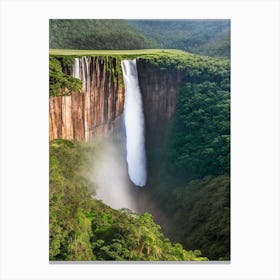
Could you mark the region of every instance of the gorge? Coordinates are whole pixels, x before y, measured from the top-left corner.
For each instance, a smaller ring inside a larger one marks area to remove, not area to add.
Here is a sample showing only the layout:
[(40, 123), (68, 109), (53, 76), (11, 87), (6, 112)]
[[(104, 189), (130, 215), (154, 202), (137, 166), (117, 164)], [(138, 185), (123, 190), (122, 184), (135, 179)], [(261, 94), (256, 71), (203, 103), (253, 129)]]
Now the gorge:
[(101, 137), (107, 137), (113, 133), (123, 133), (123, 126), (125, 127), (128, 169), (129, 177), (136, 186), (144, 186), (147, 180), (146, 159), (146, 145), (150, 146), (157, 145), (163, 141), (174, 117), (176, 104), (176, 98), (181, 80), (179, 71), (160, 70), (140, 58), (136, 65), (136, 60), (121, 60), (121, 71), (117, 65), (117, 59), (108, 57), (91, 57), (84, 56), (74, 58), (72, 68), (70, 64), (64, 71), (81, 80), (82, 84), (81, 92), (75, 92), (68, 96), (60, 96), (50, 97), (50, 103), (49, 130), (50, 140), (59, 138), (89, 142), (96, 136)]
[[(55, 60), (60, 65), (64, 75), (73, 77), (82, 82), (80, 89), (67, 94), (51, 95), (49, 101), (49, 135), (52, 149), (56, 158), (63, 160), (60, 156), (65, 149), (67, 159), (75, 151), (89, 151), (82, 157), (89, 158), (80, 163), (73, 161), (73, 172), (79, 176), (75, 180), (87, 182), (93, 197), (101, 200), (115, 209), (128, 208), (140, 215), (148, 211), (153, 214), (156, 222), (162, 227), (162, 231), (174, 242), (181, 242), (185, 249), (202, 249), (202, 253), (211, 259), (229, 258), (229, 233), (228, 228), (229, 210), (229, 184), (227, 170), (229, 148), (228, 143), (229, 66), (228, 61), (198, 56), (186, 53), (163, 51), (155, 54), (133, 55), (96, 55), (92, 54), (82, 55), (51, 55), (49, 60)], [(212, 199), (224, 202), (216, 206), (210, 211), (198, 205)], [(213, 224), (221, 229), (212, 235)], [(84, 163), (83, 171), (74, 170)], [(222, 224), (216, 225), (216, 220), (224, 220)], [(145, 186), (145, 188), (136, 188), (132, 185)], [(71, 142), (60, 142), (60, 138)], [(213, 244), (218, 247), (212, 247), (208, 244)], [(136, 73), (138, 77), (139, 84), (137, 84)], [(71, 150), (72, 144), (75, 149)]]

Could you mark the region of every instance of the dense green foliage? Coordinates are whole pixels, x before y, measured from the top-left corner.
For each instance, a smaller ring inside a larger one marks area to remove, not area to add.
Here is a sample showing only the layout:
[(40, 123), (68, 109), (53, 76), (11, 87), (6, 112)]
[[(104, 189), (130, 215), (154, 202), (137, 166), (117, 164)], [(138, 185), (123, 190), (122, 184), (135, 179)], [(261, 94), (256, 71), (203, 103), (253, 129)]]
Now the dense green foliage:
[(50, 148), (50, 175), (49, 210), (50, 226), (49, 230), (50, 244), (50, 259), (66, 259), (87, 260), (93, 258), (91, 247), (88, 241), (91, 233), (89, 220), (85, 212), (90, 210), (89, 199), (90, 201), (90, 188), (94, 193), (94, 188), (89, 179), (91, 170), (87, 168), (92, 165), (88, 154), (90, 147), (85, 148), (80, 145), (76, 145), (70, 141), (62, 140), (56, 140), (51, 143)]
[(94, 193), (94, 186), (91, 185), (89, 174), (95, 170), (90, 170), (91, 162), (94, 158), (96, 147), (92, 144), (85, 144), (64, 140), (54, 140), (50, 144), (50, 260), (175, 260), (208, 260), (200, 256), (200, 251), (196, 250), (192, 251), (185, 251), (180, 243), (173, 244), (161, 233), (160, 226), (155, 223), (151, 214), (145, 213), (139, 216), (126, 209), (120, 210), (115, 210), (107, 206), (101, 202), (91, 197), (90, 190)]
[(230, 68), (229, 60), (223, 59), (219, 59), (208, 57), (200, 56), (185, 52), (182, 51), (178, 52), (168, 50), (170, 51), (163, 51), (160, 53), (142, 55), (140, 58), (148, 61), (146, 62), (160, 68), (162, 70), (174, 70), (180, 71), (185, 80), (192, 82), (214, 81), (223, 87), (229, 88), (229, 66)]
[(219, 57), (230, 57), (230, 24), (229, 20), (129, 20), (129, 24), (152, 40), (154, 40), (159, 48), (175, 49), (179, 49), (198, 54)]
[(72, 60), (70, 60), (70, 61), (66, 59), (60, 60), (58, 58), (51, 56), (49, 60), (49, 95), (51, 96), (55, 96), (68, 95), (74, 92), (80, 91), (82, 86), (82, 82), (78, 79), (73, 77), (73, 76), (66, 74), (63, 70), (63, 68), (69, 68), (69, 62), (72, 67)]
[(151, 191), (160, 208), (164, 210), (168, 223), (163, 226), (164, 233), (174, 241), (179, 242), (183, 245), (186, 250), (197, 248), (206, 256), (211, 260), (230, 260), (230, 178), (228, 174), (216, 176), (207, 176), (202, 179), (194, 180), (184, 184), (183, 180), (179, 180), (171, 176), (165, 176), (164, 178), (154, 177), (150, 178)]
[(201, 180), (196, 180), (191, 182), (184, 188), (180, 191), (176, 193), (180, 207), (180, 211), (176, 210), (172, 212), (174, 223), (181, 226), (177, 234), (182, 236), (177, 238), (184, 241), (183, 245), (187, 248), (200, 248), (200, 250), (212, 260), (230, 260), (230, 180), (229, 175), (221, 175), (216, 177), (208, 176)]
[(168, 135), (168, 139), (164, 141), (161, 137), (149, 147), (147, 151), (149, 166), (149, 172), (148, 183), (152, 197), (167, 216), (168, 223), (162, 227), (164, 231), (170, 238), (183, 244), (185, 249), (199, 248), (203, 254), (212, 260), (228, 260), (230, 256), (230, 214), (229, 210), (230, 200), (230, 185), (229, 181), (230, 165), (230, 76), (229, 61), (197, 56), (189, 54), (169, 54), (167, 56), (151, 55), (144, 56), (145, 63), (150, 63), (156, 67), (169, 71), (173, 69), (179, 70), (183, 78), (183, 82), (177, 100), (176, 113), (173, 127)]
[(218, 57), (224, 57), (228, 58), (230, 55), (230, 24), (229, 20), (58, 20), (54, 19), (50, 21), (50, 48), (63, 49), (105, 50), (116, 50), (149, 49), (153, 48), (172, 49), (178, 49), (183, 50), (197, 54)]
[(186, 83), (182, 89), (178, 100), (177, 111), (177, 117), (174, 129), (172, 142), (172, 155), (171, 159), (177, 172), (184, 173), (184, 176), (189, 179), (194, 178), (201, 178), (207, 175), (217, 175), (229, 173), (230, 155), (230, 97), (229, 92), (217, 85), (217, 83), (208, 81), (201, 83)]
[(90, 50), (94, 49), (96, 50), (100, 49), (104, 50), (117, 49), (143, 49), (155, 47), (155, 44), (144, 35), (137, 31), (126, 23), (124, 20), (60, 20), (52, 19), (50, 22), (50, 48), (65, 49), (79, 49)]

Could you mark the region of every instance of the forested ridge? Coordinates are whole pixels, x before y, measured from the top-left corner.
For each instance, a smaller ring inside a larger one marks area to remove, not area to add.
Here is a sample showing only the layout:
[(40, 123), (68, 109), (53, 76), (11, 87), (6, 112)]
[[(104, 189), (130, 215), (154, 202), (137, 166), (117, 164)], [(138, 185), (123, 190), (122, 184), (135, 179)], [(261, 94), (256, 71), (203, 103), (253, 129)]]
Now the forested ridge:
[(129, 24), (146, 36), (156, 42), (158, 48), (175, 49), (181, 49), (192, 53), (217, 57), (225, 57), (229, 58), (230, 52), (230, 24), (229, 20), (185, 20), (182, 19), (178, 20), (129, 20)]
[(65, 49), (83, 49), (88, 50), (97, 49), (102, 49), (106, 50), (111, 49), (148, 49), (156, 47), (155, 43), (144, 35), (139, 32), (129, 25), (123, 20), (58, 20), (52, 19), (50, 22), (50, 48)]
[(225, 58), (229, 58), (230, 54), (230, 20), (132, 20), (60, 20), (50, 19), (50, 48), (59, 49), (110, 50), (153, 49), (151, 48), (169, 49), (178, 49), (202, 55)]

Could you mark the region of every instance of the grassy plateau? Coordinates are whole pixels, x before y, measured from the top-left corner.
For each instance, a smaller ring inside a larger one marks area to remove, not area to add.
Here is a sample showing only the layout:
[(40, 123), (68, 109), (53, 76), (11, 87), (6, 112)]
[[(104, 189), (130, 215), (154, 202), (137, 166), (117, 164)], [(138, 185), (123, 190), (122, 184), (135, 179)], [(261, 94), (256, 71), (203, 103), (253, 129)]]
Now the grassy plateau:
[(70, 56), (77, 55), (77, 56), (84, 55), (101, 55), (99, 56), (106, 55), (142, 55), (163, 54), (186, 54), (187, 52), (181, 50), (171, 49), (149, 49), (129, 50), (85, 50), (65, 49), (50, 49), (49, 54), (52, 55), (72, 55)]

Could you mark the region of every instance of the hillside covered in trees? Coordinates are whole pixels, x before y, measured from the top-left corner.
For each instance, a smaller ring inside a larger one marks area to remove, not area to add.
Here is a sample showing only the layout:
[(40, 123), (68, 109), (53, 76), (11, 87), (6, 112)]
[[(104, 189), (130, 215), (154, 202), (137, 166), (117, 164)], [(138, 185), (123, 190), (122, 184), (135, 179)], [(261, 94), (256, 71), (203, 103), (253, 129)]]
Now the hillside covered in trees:
[(155, 43), (129, 25), (126, 21), (122, 20), (50, 20), (50, 48), (59, 49), (73, 49), (96, 50), (101, 49), (105, 50), (120, 49), (149, 49), (155, 47)]
[(100, 201), (92, 198), (95, 188), (89, 179), (89, 174), (93, 172), (91, 162), (95, 160), (94, 155), (99, 148), (98, 144), (86, 144), (61, 139), (52, 141), (50, 145), (50, 239), (50, 260), (80, 260), (84, 261), (95, 260), (153, 260), (167, 260), (172, 261), (185, 260), (208, 260), (200, 256), (201, 252), (197, 250), (185, 251), (180, 243), (173, 244), (162, 233), (159, 225), (154, 222), (152, 215), (146, 212), (141, 215), (137, 215), (128, 209), (114, 210)]
[(52, 19), (50, 22), (50, 48), (57, 49), (73, 49), (96, 50), (100, 49), (104, 50), (121, 49), (127, 50), (132, 49), (149, 49), (153, 48), (170, 49), (180, 49), (197, 54), (218, 57), (229, 58), (230, 52), (230, 20), (58, 20)]
[(156, 58), (151, 62), (161, 68), (166, 67), (171, 71), (178, 68), (185, 76), (185, 80), (182, 84), (177, 99), (176, 112), (174, 122), (166, 141), (160, 139), (151, 147), (147, 151), (150, 162), (148, 183), (153, 197), (166, 214), (169, 225), (163, 224), (163, 230), (171, 239), (181, 243), (188, 249), (199, 249), (211, 260), (230, 260), (230, 67), (229, 60), (205, 58), (197, 56), (182, 55), (177, 57), (175, 56)]
[(230, 52), (230, 24), (229, 20), (185, 20), (129, 20), (129, 24), (137, 30), (155, 42), (156, 42), (158, 48), (175, 49), (179, 49), (198, 54), (219, 57), (225, 57), (229, 58)]

